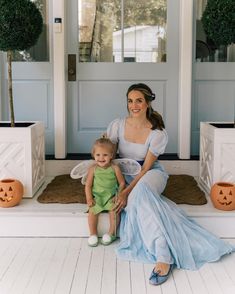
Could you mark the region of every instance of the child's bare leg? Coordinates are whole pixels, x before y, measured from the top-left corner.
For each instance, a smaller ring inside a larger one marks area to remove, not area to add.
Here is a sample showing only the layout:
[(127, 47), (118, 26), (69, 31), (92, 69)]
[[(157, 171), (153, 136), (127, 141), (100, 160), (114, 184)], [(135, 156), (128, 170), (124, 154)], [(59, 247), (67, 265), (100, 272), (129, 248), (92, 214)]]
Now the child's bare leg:
[(97, 228), (98, 218), (98, 213), (97, 215), (93, 214), (89, 209), (88, 219), (88, 223), (90, 232), (90, 237), (88, 239), (88, 245), (92, 247), (96, 247), (98, 244)]
[(97, 230), (98, 218), (98, 214), (94, 215), (96, 214), (93, 214), (89, 209), (88, 218), (88, 222), (90, 233), (90, 235), (97, 235)]
[(109, 220), (110, 224), (108, 233), (107, 233), (103, 235), (101, 243), (104, 245), (108, 245), (115, 241), (116, 237), (116, 230), (119, 223), (119, 216), (114, 210), (110, 210), (112, 211), (109, 211)]
[(109, 217), (110, 225), (108, 234), (111, 235), (116, 235), (116, 231), (119, 224), (120, 217), (119, 214), (118, 215), (115, 211), (111, 210), (110, 212), (109, 210)]

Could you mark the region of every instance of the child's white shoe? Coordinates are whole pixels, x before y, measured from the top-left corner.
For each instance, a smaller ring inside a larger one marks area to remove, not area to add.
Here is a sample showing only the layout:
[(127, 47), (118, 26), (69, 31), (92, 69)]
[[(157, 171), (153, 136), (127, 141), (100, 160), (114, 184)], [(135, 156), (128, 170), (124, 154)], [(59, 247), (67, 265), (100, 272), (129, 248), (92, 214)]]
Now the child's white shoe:
[(88, 245), (92, 247), (96, 247), (98, 244), (98, 236), (96, 235), (91, 235), (88, 239)]
[(101, 243), (104, 245), (110, 245), (112, 242), (116, 240), (116, 236), (107, 234), (104, 234), (102, 238)]

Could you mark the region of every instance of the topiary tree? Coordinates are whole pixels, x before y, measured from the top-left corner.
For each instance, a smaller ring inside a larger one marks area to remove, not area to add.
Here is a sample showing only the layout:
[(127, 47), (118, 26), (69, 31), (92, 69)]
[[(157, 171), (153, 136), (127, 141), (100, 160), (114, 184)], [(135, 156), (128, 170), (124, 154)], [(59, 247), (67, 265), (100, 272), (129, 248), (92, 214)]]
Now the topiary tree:
[[(207, 36), (218, 46), (223, 45), (227, 46), (235, 43), (235, 4), (234, 0), (208, 0), (206, 7), (202, 16), (202, 22), (204, 30)], [(234, 114), (234, 129), (235, 127), (235, 112)], [(235, 96), (234, 98), (234, 106), (235, 104)]]
[(43, 21), (42, 16), (39, 10), (34, 3), (29, 0), (0, 0), (0, 50), (7, 52), (8, 74), (8, 90), (9, 102), (11, 125), (13, 127), (15, 126), (14, 107), (13, 102), (12, 79), (12, 59), (13, 51), (17, 50), (21, 51), (26, 50), (35, 45), (42, 31), (43, 25)]
[(223, 45), (227, 46), (235, 42), (235, 4), (234, 0), (208, 0), (206, 7), (202, 16), (202, 21), (203, 27), (207, 36), (218, 46)]

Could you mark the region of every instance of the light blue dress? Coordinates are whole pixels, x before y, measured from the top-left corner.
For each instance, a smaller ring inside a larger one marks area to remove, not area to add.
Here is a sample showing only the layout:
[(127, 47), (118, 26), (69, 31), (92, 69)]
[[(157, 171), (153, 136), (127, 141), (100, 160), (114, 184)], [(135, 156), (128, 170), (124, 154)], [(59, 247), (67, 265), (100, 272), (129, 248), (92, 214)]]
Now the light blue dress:
[[(142, 177), (128, 196), (128, 204), (121, 215), (120, 234), (120, 242), (116, 251), (118, 257), (127, 260), (148, 263), (164, 262), (170, 264), (174, 264), (179, 268), (195, 270), (201, 267), (204, 263), (216, 261), (224, 255), (235, 251), (235, 247), (223, 241), (203, 228), (185, 214), (183, 210), (173, 202), (161, 195), (167, 182), (168, 175), (157, 160), (151, 169)], [(107, 130), (107, 134), (113, 143), (118, 143), (119, 155), (121, 157), (134, 159), (138, 161), (143, 161), (149, 149), (156, 157), (164, 152), (168, 139), (166, 131), (152, 130), (145, 143), (146, 144), (137, 144), (126, 141), (124, 137), (125, 119), (116, 119), (110, 123)], [(127, 175), (126, 180), (129, 184), (133, 178)]]

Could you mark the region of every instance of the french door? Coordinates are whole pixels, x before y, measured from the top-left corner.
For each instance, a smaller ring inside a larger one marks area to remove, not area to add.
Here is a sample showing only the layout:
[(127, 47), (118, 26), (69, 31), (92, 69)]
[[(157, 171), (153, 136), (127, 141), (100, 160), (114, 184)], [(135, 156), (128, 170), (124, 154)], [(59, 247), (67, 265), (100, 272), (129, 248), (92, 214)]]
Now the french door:
[[(48, 20), (47, 26), (48, 58), (42, 61), (26, 62), (15, 62), (13, 66), (14, 92), (17, 120), (39, 120), (44, 122), (46, 129), (46, 154), (54, 154), (59, 158), (65, 158), (67, 153), (89, 153), (94, 140), (105, 131), (109, 122), (118, 117), (126, 116), (126, 90), (132, 83), (141, 82), (147, 83), (156, 94), (156, 99), (153, 103), (153, 107), (163, 116), (169, 137), (166, 153), (178, 153), (180, 132), (179, 123), (179, 102), (180, 58), (179, 46), (180, 38), (180, 6), (193, 1), (185, 0), (109, 0), (40, 0), (40, 5), (45, 7)], [(2, 103), (2, 118), (7, 119), (8, 107), (5, 99)], [(3, 96), (6, 97), (7, 82), (6, 68), (3, 80)], [(58, 88), (62, 82), (66, 87), (64, 96)], [(64, 49), (60, 48), (62, 35), (64, 39)], [(91, 23), (90, 35), (86, 33), (86, 29)], [(100, 37), (102, 29), (105, 34), (105, 38)], [(56, 65), (64, 65), (57, 71)], [(61, 153), (56, 151), (63, 145)], [(86, 16), (92, 21), (86, 23)], [(41, 48), (39, 53), (43, 53), (45, 48)], [(155, 20), (157, 15), (161, 21)], [(60, 60), (65, 57), (64, 64)], [(191, 58), (185, 58), (190, 62)]]
[[(159, 53), (151, 52), (151, 57), (145, 57), (140, 54), (141, 49), (138, 43), (147, 38), (153, 38), (153, 32), (151, 35), (151, 25), (147, 27), (140, 20), (138, 25), (125, 25), (125, 15), (120, 17), (120, 23), (116, 22), (118, 29), (112, 29), (108, 36), (112, 39), (112, 46), (98, 37), (102, 29), (106, 32), (110, 30), (107, 20), (97, 25), (101, 12), (112, 15), (111, 20), (115, 17), (114, 12), (114, 7), (109, 8), (110, 1), (114, 4), (118, 1), (80, 0), (71, 0), (66, 2), (67, 8), (67, 24), (66, 33), (67, 55), (69, 59), (67, 72), (71, 74), (73, 80), (67, 82), (67, 134), (68, 138), (67, 147), (67, 153), (89, 153), (94, 140), (105, 131), (109, 122), (118, 117), (126, 116), (126, 90), (132, 83), (141, 82), (147, 83), (156, 94), (156, 99), (152, 106), (163, 115), (169, 137), (169, 141), (166, 153), (177, 153), (178, 143), (178, 95), (179, 61), (179, 0), (166, 0), (166, 19), (164, 43), (165, 49), (165, 54), (161, 54), (161, 61)], [(132, 1), (128, 0), (119, 1), (121, 7), (119, 11), (121, 14)], [(149, 1), (136, 1), (135, 19), (140, 18), (140, 13), (136, 7)], [(90, 36), (82, 36), (83, 29), (92, 25)], [(84, 8), (86, 13), (90, 13), (90, 21), (86, 21), (83, 14)], [(161, 26), (154, 34), (160, 36)], [(102, 47), (96, 48), (102, 40)], [(93, 49), (91, 54), (91, 38)], [(155, 0), (150, 2), (164, 2)], [(86, 50), (90, 52), (86, 56)]]

